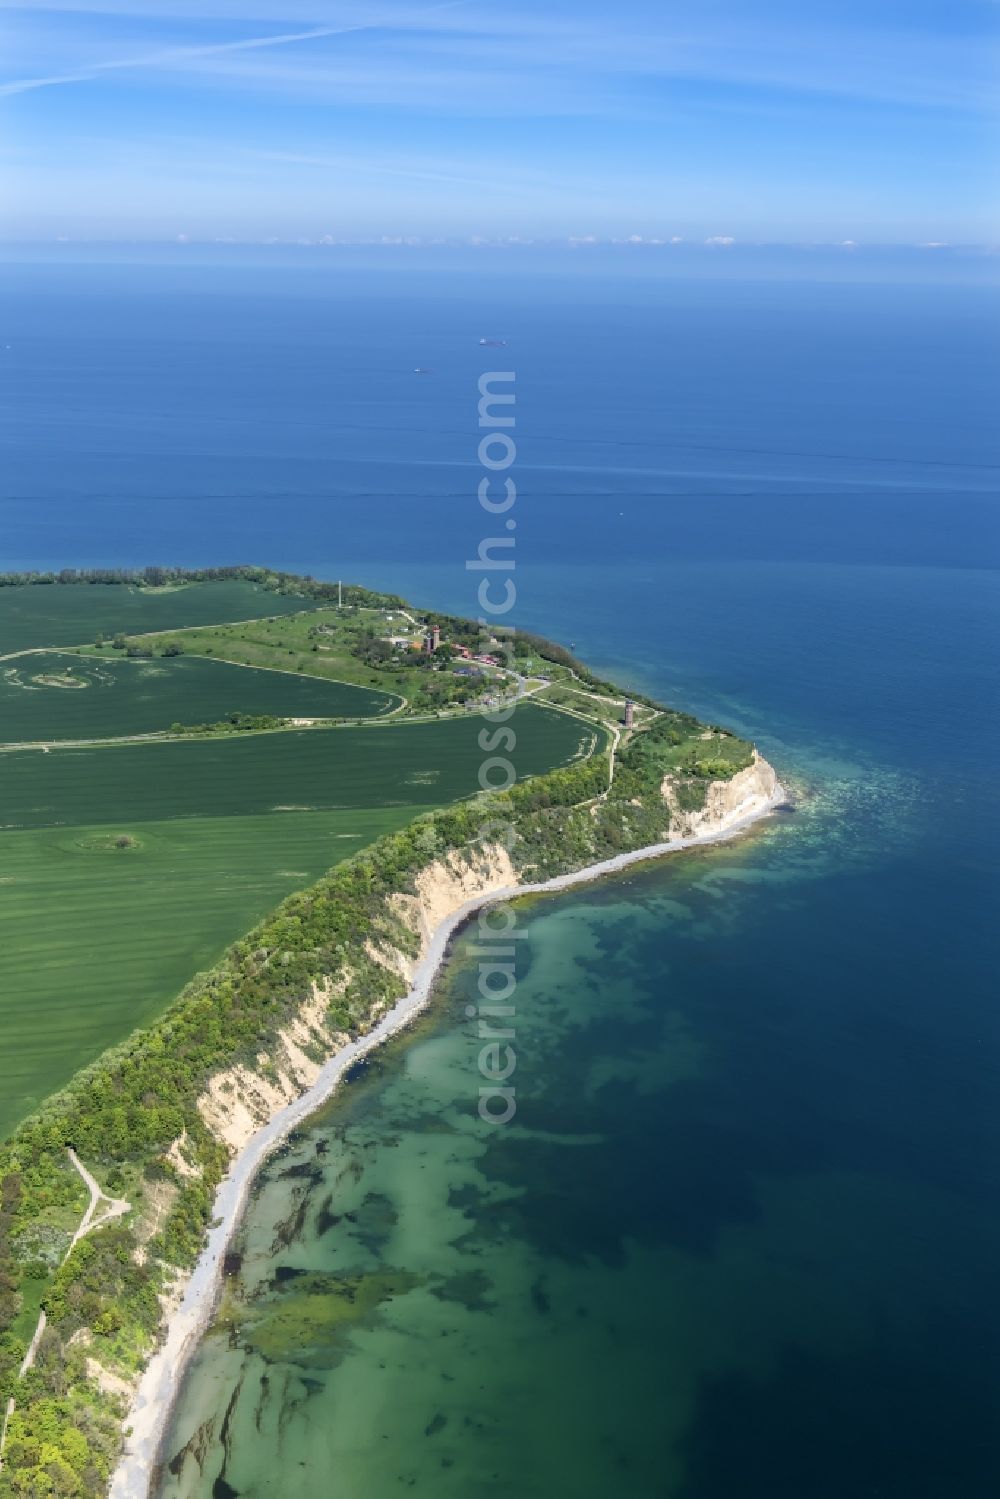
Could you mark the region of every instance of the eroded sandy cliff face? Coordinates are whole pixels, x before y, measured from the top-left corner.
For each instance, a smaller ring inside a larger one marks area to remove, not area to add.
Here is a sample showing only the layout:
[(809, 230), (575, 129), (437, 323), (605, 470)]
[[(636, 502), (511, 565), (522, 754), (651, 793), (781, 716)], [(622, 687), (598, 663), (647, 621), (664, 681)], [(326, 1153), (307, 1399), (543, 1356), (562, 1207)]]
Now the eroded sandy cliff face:
[(483, 847), (473, 859), (453, 855), (428, 865), (416, 878), (416, 897), (401, 897), (413, 901), (422, 956), (432, 931), (457, 908), (471, 899), (519, 885), (519, 879), (507, 850), (501, 844), (491, 844)]
[[(197, 1105), (207, 1126), (236, 1155), (262, 1126), (314, 1084), (323, 1063), (340, 1051), (350, 1038), (330, 1027), (327, 1018), (331, 999), (345, 990), (352, 977), (347, 966), (317, 985), (293, 1021), (279, 1033), (272, 1054), (257, 1057), (258, 1068), (236, 1066), (213, 1077)], [(380, 931), (378, 921), (361, 945), (366, 958), (388, 970), (408, 989), (429, 949), (433, 932), (466, 902), (523, 885), (507, 850), (497, 842), (472, 852), (452, 853), (427, 865), (416, 878), (414, 893), (397, 893), (386, 900), (386, 921)], [(780, 800), (782, 792), (773, 767), (754, 750), (754, 763), (728, 780), (708, 783), (704, 807), (694, 812), (681, 810), (673, 777), (665, 776), (660, 789), (671, 810), (670, 840), (712, 837), (759, 815)], [(400, 920), (415, 939), (416, 951), (404, 951), (398, 936)], [(373, 1023), (389, 1002), (384, 1002), (371, 1016)]]
[[(192, 1340), (199, 1336), (221, 1266), (223, 1253), (260, 1159), (282, 1138), (280, 1113), (296, 1099), (306, 1111), (325, 1062), (330, 1064), (314, 1102), (326, 1098), (353, 1054), (364, 1042), (379, 1043), (379, 1013), (393, 1003), (383, 996), (354, 1042), (331, 1023), (330, 1002), (361, 982), (361, 993), (379, 993), (385, 985), (370, 986), (374, 964), (390, 972), (407, 997), (396, 1013), (401, 1025), (429, 995), (435, 967), (444, 957), (449, 931), (485, 897), (564, 887), (677, 847), (679, 840), (718, 836), (768, 810), (783, 796), (772, 767), (755, 752), (754, 763), (729, 781), (710, 783), (702, 810), (682, 815), (669, 777), (660, 788), (671, 810), (670, 842), (624, 852), (534, 885), (520, 878), (507, 851), (499, 843), (451, 854), (426, 865), (415, 879), (412, 892), (387, 895), (382, 912), (374, 914), (347, 963), (317, 982), (266, 1053), (257, 1054), (254, 1067), (235, 1065), (212, 1076), (197, 1103), (210, 1134), (225, 1144), (235, 1162), (215, 1201), (220, 1216), (194, 1271), (177, 1274), (161, 1296), (166, 1341), (147, 1367), (130, 1406), (131, 1442), (113, 1481), (111, 1493), (120, 1499), (140, 1492), (135, 1475), (146, 1485), (179, 1367)], [(185, 1158), (183, 1134), (166, 1153), (179, 1179), (165, 1188), (168, 1193), (147, 1236), (152, 1236), (186, 1178), (202, 1174)], [(255, 1154), (251, 1140), (264, 1142)], [(383, 1022), (392, 1034), (392, 1015)], [(136, 1256), (148, 1253), (143, 1242)]]
[[(292, 1022), (279, 1033), (271, 1055), (260, 1054), (254, 1069), (239, 1065), (213, 1076), (197, 1105), (208, 1128), (235, 1156), (257, 1131), (314, 1084), (324, 1063), (342, 1049), (350, 1037), (329, 1027), (327, 1017), (331, 998), (344, 992), (352, 977), (347, 966), (317, 985)], [(433, 932), (465, 903), (523, 885), (507, 850), (497, 842), (472, 852), (452, 853), (427, 865), (416, 878), (414, 893), (398, 893), (387, 898), (386, 925), (362, 941), (364, 957), (388, 970), (408, 989), (429, 949)], [(755, 751), (753, 764), (730, 779), (708, 784), (704, 808), (691, 813), (680, 809), (673, 777), (665, 776), (660, 789), (671, 810), (670, 839), (712, 837), (761, 814), (781, 798), (781, 788), (772, 766)], [(416, 952), (402, 950), (409, 944), (397, 945), (400, 920), (415, 938)], [(388, 1002), (383, 1002), (370, 1017), (374, 1023)], [(394, 922), (397, 936), (390, 934)]]
[[(351, 977), (347, 968), (318, 984), (293, 1021), (280, 1032), (272, 1054), (257, 1057), (259, 1071), (240, 1065), (214, 1075), (198, 1102), (199, 1111), (212, 1134), (223, 1141), (235, 1156), (259, 1129), (315, 1083), (323, 1064), (349, 1041), (347, 1034), (330, 1029), (326, 1018), (332, 996), (343, 992)], [(499, 844), (486, 846), (471, 855), (454, 854), (427, 865), (416, 879), (416, 894), (398, 894), (389, 898), (391, 913), (405, 923), (420, 944), (416, 956), (403, 951), (387, 938), (366, 938), (362, 946), (367, 958), (390, 970), (408, 987), (428, 949), (433, 931), (455, 910), (469, 900), (518, 886), (519, 881), (507, 851)]]
[(660, 789), (671, 808), (671, 837), (704, 837), (723, 832), (738, 823), (758, 815), (780, 798), (781, 788), (773, 767), (754, 749), (754, 763), (726, 781), (714, 781), (708, 784), (704, 808), (693, 812), (680, 810), (672, 776), (665, 777)]
[(322, 1064), (316, 1056), (329, 1057), (349, 1039), (346, 1034), (332, 1031), (325, 1021), (332, 997), (347, 981), (347, 973), (314, 988), (294, 1019), (279, 1032), (272, 1056), (259, 1055), (260, 1072), (239, 1065), (215, 1075), (198, 1101), (198, 1108), (209, 1130), (236, 1155), (262, 1125), (315, 1083)]

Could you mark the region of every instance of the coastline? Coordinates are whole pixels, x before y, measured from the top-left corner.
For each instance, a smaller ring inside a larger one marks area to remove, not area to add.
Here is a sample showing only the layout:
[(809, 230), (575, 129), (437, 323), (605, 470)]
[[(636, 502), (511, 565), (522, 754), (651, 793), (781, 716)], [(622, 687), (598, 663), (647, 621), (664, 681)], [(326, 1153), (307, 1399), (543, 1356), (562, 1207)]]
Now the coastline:
[(314, 1083), (261, 1127), (236, 1155), (215, 1196), (212, 1224), (203, 1250), (187, 1278), (179, 1304), (170, 1316), (165, 1338), (144, 1369), (123, 1424), (127, 1433), (123, 1451), (108, 1488), (109, 1499), (146, 1499), (183, 1376), (217, 1304), (223, 1260), (244, 1211), (249, 1191), (261, 1167), (288, 1135), (329, 1099), (348, 1070), (359, 1060), (405, 1027), (428, 1005), (453, 936), (478, 910), (526, 895), (548, 893), (595, 881), (620, 870), (692, 848), (730, 840), (773, 812), (788, 799), (784, 787), (776, 780), (769, 800), (715, 829), (633, 850), (544, 881), (511, 885), (473, 896), (448, 911), (430, 933), (427, 949), (414, 971), (411, 988), (366, 1034), (347, 1043), (323, 1065)]

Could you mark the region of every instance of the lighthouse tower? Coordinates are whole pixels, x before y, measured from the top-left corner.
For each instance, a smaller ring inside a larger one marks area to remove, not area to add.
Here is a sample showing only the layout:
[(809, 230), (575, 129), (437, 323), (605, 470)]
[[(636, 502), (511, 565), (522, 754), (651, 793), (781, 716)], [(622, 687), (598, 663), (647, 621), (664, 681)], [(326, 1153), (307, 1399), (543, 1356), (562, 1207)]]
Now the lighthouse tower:
[(624, 728), (628, 729), (632, 727), (634, 722), (634, 704), (633, 700), (629, 698), (625, 702)]

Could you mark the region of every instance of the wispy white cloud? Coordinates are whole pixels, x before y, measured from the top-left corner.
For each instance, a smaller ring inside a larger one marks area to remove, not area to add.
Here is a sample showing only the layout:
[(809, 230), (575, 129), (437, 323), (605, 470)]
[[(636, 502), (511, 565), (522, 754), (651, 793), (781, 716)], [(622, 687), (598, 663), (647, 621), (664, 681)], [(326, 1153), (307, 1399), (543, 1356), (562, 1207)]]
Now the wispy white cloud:
[(17, 94), (37, 89), (93, 80), (104, 74), (121, 70), (182, 67), (186, 64), (219, 55), (277, 47), (348, 33), (361, 27), (328, 27), (274, 36), (250, 38), (201, 46), (168, 48), (149, 54), (92, 63), (80, 71), (16, 80), (0, 85), (0, 95)]
[[(237, 25), (284, 27), (277, 35), (154, 47), (144, 53), (80, 63), (65, 52), (56, 68), (0, 85), (0, 93), (13, 94), (140, 69), (185, 73), (206, 86), (214, 79), (252, 91), (347, 90), (345, 98), (392, 103), (400, 86), (408, 100), (449, 108), (449, 81), (465, 95), (478, 87), (483, 104), (497, 96), (496, 73), (506, 75), (505, 107), (523, 112), (537, 109), (555, 83), (580, 104), (594, 100), (595, 81), (606, 85), (597, 107), (627, 111), (632, 86), (704, 84), (805, 98), (853, 99), (923, 108), (990, 110), (996, 108), (997, 38), (837, 20), (837, 12), (820, 4), (779, 25), (764, 12), (750, 26), (740, 4), (713, 5), (710, 17), (668, 1), (634, 0), (610, 14), (565, 0), (549, 0), (543, 9), (460, 0), (428, 7), (397, 0), (373, 17), (370, 7), (345, 2), (332, 19), (329, 0), (175, 0), (73, 0), (60, 0), (50, 13), (42, 4), (6, 5), (40, 49), (58, 47), (65, 22), (53, 25), (53, 15), (71, 13), (107, 30), (115, 18), (152, 31)], [(363, 77), (352, 85), (322, 42), (353, 34), (369, 47), (350, 51)], [(300, 45), (295, 67), (276, 66), (273, 51)], [(721, 108), (751, 107), (749, 101), (730, 98)], [(378, 51), (373, 63), (370, 42), (377, 35)]]
[[(145, 54), (91, 62), (78, 70), (15, 80), (0, 84), (0, 95), (11, 95), (60, 85), (92, 81), (106, 74), (127, 70), (180, 70), (232, 55), (259, 52), (356, 33), (379, 31), (395, 19), (369, 19), (346, 24), (319, 26), (304, 30), (195, 45), (165, 47)], [(465, 0), (445, 0), (442, 4), (432, 7), (429, 14), (454, 9)]]
[[(10, 121), (0, 155), (18, 175), (14, 199), (39, 222), (53, 214), (61, 229), (83, 214), (171, 219), (171, 229), (230, 233), (251, 224), (315, 237), (352, 220), (374, 233), (440, 226), (522, 234), (591, 232), (636, 243), (704, 243), (764, 236), (883, 237), (890, 222), (908, 243), (981, 236), (985, 112), (995, 110), (995, 63), (987, 27), (976, 33), (967, 0), (960, 25), (892, 0), (872, 23), (866, 0), (761, 0), (750, 25), (743, 0), (627, 0), (612, 9), (602, 0), (447, 0), (111, 0), (1, 0), (6, 96)], [(59, 108), (52, 90), (79, 85)]]

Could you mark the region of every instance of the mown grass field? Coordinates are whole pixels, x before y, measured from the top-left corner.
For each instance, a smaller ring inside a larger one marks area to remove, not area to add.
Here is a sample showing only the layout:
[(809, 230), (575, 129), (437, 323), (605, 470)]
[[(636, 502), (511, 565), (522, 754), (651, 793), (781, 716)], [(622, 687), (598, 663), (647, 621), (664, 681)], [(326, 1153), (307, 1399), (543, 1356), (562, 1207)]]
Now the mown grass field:
[[(18, 751), (0, 757), (0, 1030), (3, 1041), (0, 1133), (5, 1133), (37, 1103), (103, 1050), (158, 1014), (192, 976), (290, 892), (311, 882), (340, 858), (421, 812), (477, 791), (482, 752), (477, 740), (484, 721), (472, 715), (449, 721), (293, 732), (207, 740)], [(512, 757), (520, 778), (566, 762), (597, 743), (587, 726), (529, 702), (512, 719), (518, 741)]]
[(377, 718), (394, 709), (399, 699), (373, 690), (284, 671), (263, 671), (192, 656), (149, 660), (103, 659), (60, 652), (31, 653), (0, 662), (0, 743), (81, 739), (141, 734), (167, 729), (172, 723), (199, 724), (217, 721), (235, 712), (293, 717)]
[(98, 632), (110, 637), (119, 632), (131, 635), (199, 625), (294, 613), (308, 607), (308, 602), (292, 595), (275, 594), (243, 579), (209, 583), (192, 583), (157, 591), (120, 584), (48, 585), (25, 585), (0, 588), (0, 655), (33, 647), (73, 645), (95, 640)]
[(140, 642), (160, 649), (172, 643), (193, 654), (204, 654), (251, 666), (297, 671), (367, 686), (373, 686), (405, 696), (413, 690), (412, 673), (382, 669), (376, 672), (351, 650), (365, 625), (382, 635), (390, 632), (420, 636), (401, 613), (371, 608), (343, 611), (329, 607), (300, 613), (279, 615), (277, 611), (267, 611), (271, 616), (231, 625), (212, 625)]

